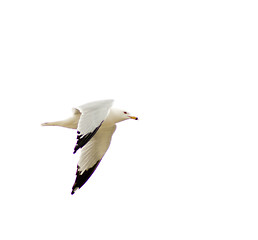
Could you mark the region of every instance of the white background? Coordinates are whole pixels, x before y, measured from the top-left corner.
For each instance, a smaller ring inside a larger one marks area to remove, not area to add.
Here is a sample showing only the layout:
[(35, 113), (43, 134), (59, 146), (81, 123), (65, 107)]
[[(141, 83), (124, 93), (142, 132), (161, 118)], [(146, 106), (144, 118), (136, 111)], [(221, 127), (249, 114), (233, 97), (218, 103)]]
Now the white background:
[[(258, 19), (256, 1), (189, 1), (155, 0), (63, 1), (54, 0), (36, 1), (15, 1), (9, 0), (0, 2), (0, 37), (1, 159), (0, 175), (1, 193), (1, 239), (142, 239), (208, 240), (215, 239), (258, 239), (258, 206), (258, 156), (257, 149), (258, 139), (257, 86), (258, 42), (257, 27)], [(79, 153), (72, 155), (77, 133), (69, 129), (39, 126), (42, 122), (60, 120), (70, 116), (72, 107), (92, 101), (107, 98), (115, 98), (115, 105), (139, 117), (139, 121), (126, 121), (119, 124), (110, 148), (96, 171), (87, 183), (71, 197), (70, 193), (74, 180)]]

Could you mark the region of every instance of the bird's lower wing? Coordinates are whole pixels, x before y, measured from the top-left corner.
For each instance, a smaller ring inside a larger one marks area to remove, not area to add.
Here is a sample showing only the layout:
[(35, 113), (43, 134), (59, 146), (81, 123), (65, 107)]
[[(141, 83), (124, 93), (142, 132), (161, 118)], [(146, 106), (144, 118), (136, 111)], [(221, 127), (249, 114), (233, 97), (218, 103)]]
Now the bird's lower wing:
[(116, 128), (116, 125), (114, 125), (110, 127), (101, 127), (99, 130), (91, 139), (82, 149), (79, 161), (77, 167), (76, 177), (74, 185), (73, 185), (71, 194), (74, 194), (75, 191), (83, 186), (91, 176), (94, 172), (109, 147), (112, 136)]

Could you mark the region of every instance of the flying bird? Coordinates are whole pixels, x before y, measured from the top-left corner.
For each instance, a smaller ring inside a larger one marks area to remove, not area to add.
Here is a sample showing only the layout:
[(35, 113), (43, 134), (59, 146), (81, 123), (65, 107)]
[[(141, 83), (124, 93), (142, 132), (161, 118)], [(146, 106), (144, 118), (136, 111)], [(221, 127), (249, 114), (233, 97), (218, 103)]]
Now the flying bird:
[(102, 100), (85, 104), (73, 109), (73, 116), (65, 120), (60, 121), (43, 123), (42, 126), (59, 126), (68, 128), (77, 129), (77, 142), (74, 149), (74, 155), (80, 148), (81, 150), (80, 158), (77, 167), (76, 178), (72, 189), (72, 195), (85, 184), (94, 172), (108, 149), (111, 141), (112, 136), (116, 129), (116, 123), (129, 119), (139, 120), (136, 116), (132, 116), (126, 111), (114, 108), (112, 108), (114, 100)]

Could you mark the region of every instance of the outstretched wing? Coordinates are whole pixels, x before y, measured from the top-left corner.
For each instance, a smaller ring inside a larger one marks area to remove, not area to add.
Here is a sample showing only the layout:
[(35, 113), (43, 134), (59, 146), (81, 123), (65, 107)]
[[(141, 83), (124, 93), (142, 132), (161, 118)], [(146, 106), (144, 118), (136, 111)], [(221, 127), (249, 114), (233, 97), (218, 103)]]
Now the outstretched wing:
[(86, 104), (79, 107), (78, 106), (78, 110), (82, 113), (81, 114), (78, 125), (77, 132), (77, 141), (76, 145), (74, 149), (74, 153), (88, 143), (93, 136), (95, 135), (106, 118), (108, 114), (113, 103), (113, 100), (101, 100), (103, 101), (98, 101)]
[(74, 185), (73, 185), (71, 194), (74, 194), (75, 191), (83, 186), (93, 173), (99, 164), (104, 155), (109, 147), (111, 140), (113, 134), (116, 128), (116, 125), (114, 125), (110, 127), (102, 127), (91, 139), (82, 149), (79, 161), (77, 166), (76, 179)]

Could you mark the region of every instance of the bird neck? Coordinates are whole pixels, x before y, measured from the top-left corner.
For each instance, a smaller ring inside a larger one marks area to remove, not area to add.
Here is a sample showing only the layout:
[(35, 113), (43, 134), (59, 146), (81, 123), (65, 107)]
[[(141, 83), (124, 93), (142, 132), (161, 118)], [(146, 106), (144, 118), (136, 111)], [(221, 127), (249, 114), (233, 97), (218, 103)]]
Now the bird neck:
[(104, 123), (107, 123), (104, 125), (113, 125), (124, 120), (126, 120), (121, 117), (121, 110), (120, 110), (114, 108), (110, 109), (110, 111)]

